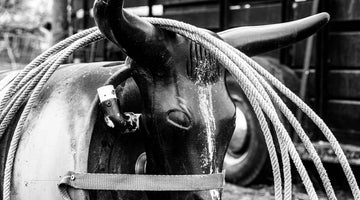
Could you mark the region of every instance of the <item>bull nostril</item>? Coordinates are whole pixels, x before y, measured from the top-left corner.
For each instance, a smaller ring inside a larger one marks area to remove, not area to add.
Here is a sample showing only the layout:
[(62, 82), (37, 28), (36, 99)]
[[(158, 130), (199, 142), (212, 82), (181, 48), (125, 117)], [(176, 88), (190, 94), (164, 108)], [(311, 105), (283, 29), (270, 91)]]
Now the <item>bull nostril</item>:
[(167, 117), (167, 121), (173, 125), (179, 128), (187, 130), (191, 127), (191, 120), (190, 116), (186, 113), (182, 111), (178, 110), (170, 110), (168, 113)]

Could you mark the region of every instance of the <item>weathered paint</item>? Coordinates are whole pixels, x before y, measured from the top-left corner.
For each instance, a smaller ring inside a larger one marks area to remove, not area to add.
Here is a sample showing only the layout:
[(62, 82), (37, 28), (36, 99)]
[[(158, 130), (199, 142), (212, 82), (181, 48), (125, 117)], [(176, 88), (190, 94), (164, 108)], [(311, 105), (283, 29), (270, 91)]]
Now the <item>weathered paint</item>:
[(201, 114), (205, 123), (205, 133), (207, 137), (207, 147), (204, 148), (204, 151), (208, 151), (202, 154), (203, 160), (203, 168), (211, 166), (210, 167), (210, 173), (214, 173), (213, 169), (213, 165), (215, 149), (215, 143), (214, 145), (215, 139), (215, 133), (216, 125), (214, 116), (213, 111), (212, 92), (211, 89), (212, 89), (211, 85), (207, 85), (205, 86), (199, 86), (198, 89), (199, 98), (200, 106), (199, 106)]
[[(63, 67), (56, 72), (44, 88), (39, 97), (37, 105), (33, 107), (24, 128), (24, 132), (20, 141), (14, 165), (11, 198), (15, 200), (32, 199), (42, 200), (55, 199), (62, 199), (58, 190), (57, 185), (61, 177), (68, 171), (87, 172), (88, 154), (91, 136), (97, 113), (97, 102), (96, 89), (104, 84), (112, 74), (116, 72), (122, 66), (118, 65), (111, 67), (104, 67), (107, 63), (95, 63), (91, 64), (72, 65)], [(80, 190), (75, 191), (70, 191), (71, 195), (77, 200), (86, 199), (87, 194)]]
[(204, 132), (199, 134), (205, 134), (207, 139), (205, 146), (201, 155), (202, 159), (202, 163), (203, 173), (207, 173), (205, 169), (209, 168), (211, 173), (215, 173), (214, 168), (215, 164), (214, 161), (216, 153), (215, 142), (216, 120), (215, 122), (214, 112), (213, 105), (214, 107), (212, 89), (213, 82), (219, 80), (219, 67), (218, 63), (214, 57), (207, 51), (199, 45), (193, 42), (191, 44), (191, 58), (190, 58), (193, 68), (191, 71), (193, 79), (194, 79), (197, 86), (197, 90), (199, 106), (200, 112), (206, 127), (205, 126)]
[(211, 190), (210, 193), (212, 199), (210, 200), (220, 200), (220, 194), (219, 190)]

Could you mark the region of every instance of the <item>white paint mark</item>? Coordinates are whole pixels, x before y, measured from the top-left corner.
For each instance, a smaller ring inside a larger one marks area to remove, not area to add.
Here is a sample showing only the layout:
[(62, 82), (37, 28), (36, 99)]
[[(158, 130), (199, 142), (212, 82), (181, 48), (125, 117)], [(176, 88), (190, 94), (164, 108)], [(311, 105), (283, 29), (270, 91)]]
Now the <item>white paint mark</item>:
[(101, 103), (108, 100), (112, 99), (116, 99), (117, 98), (115, 92), (114, 86), (112, 85), (108, 85), (100, 87), (97, 90), (100, 102)]
[(210, 190), (211, 199), (214, 200), (220, 200), (220, 194), (219, 190)]
[(205, 77), (206, 68), (210, 63), (206, 60), (204, 61), (199, 61), (200, 65), (197, 68), (197, 79), (196, 84), (198, 87), (198, 94), (200, 111), (203, 119), (205, 123), (205, 133), (207, 137), (207, 145), (204, 149), (202, 156), (202, 160), (203, 172), (206, 173), (205, 171), (206, 167), (210, 167), (210, 173), (214, 173), (213, 167), (214, 161), (214, 154), (216, 150), (215, 147), (215, 135), (216, 125), (214, 116), (213, 112), (212, 89), (212, 85), (203, 81)]
[(214, 136), (216, 127), (215, 120), (213, 112), (213, 107), (212, 98), (211, 85), (206, 85), (204, 86), (199, 86), (198, 89), (199, 98), (200, 106), (200, 111), (206, 126), (205, 129), (205, 133), (207, 137), (207, 148), (205, 148), (207, 151), (207, 155), (209, 155), (205, 159), (206, 162), (203, 164), (210, 165), (210, 173), (213, 173), (212, 166), (214, 158), (214, 150), (215, 152), (214, 143)]

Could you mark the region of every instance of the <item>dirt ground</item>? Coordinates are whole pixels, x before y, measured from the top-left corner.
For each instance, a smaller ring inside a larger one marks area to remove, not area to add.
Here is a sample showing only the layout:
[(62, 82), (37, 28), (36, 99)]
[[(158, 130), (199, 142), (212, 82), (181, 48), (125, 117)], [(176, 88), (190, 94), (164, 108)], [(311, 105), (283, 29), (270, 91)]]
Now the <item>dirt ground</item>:
[[(226, 184), (224, 191), (223, 198), (225, 200), (271, 200), (275, 199), (274, 196), (274, 188), (271, 186), (267, 186), (261, 185), (255, 186), (248, 188), (241, 187), (231, 184)], [(293, 199), (296, 200), (305, 200), (309, 199), (308, 195), (306, 193), (302, 187), (302, 186), (298, 184), (293, 186)], [(348, 200), (355, 199), (351, 196), (350, 192), (342, 191), (344, 190), (340, 190), (335, 192), (339, 200)], [(328, 199), (325, 194), (321, 191), (317, 191), (320, 200), (324, 200)]]

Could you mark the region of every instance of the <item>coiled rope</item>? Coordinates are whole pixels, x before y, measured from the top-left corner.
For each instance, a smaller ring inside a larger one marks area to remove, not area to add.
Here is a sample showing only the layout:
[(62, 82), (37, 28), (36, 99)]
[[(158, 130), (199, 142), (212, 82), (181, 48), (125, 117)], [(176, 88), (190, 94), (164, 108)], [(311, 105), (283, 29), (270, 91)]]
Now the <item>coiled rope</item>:
[[(9, 89), (6, 93), (3, 102), (0, 106), (1, 115), (0, 134), (0, 138), (21, 106), (27, 101), (24, 109), (21, 115), (13, 135), (10, 145), (5, 166), (3, 190), (3, 200), (10, 200), (10, 191), (12, 171), (17, 146), (21, 137), (22, 129), (33, 105), (34, 105), (39, 94), (45, 84), (58, 67), (77, 49), (104, 38), (97, 28), (93, 28), (80, 33), (79, 33), (56, 45), (38, 57), (34, 61), (24, 68), (23, 72), (19, 74), (11, 84)], [(21, 92), (14, 96), (16, 92), (17, 83), (21, 83), (26, 85), (21, 86)], [(6, 98), (10, 99), (13, 95), (14, 97), (9, 103), (9, 105), (6, 105)], [(28, 83), (24, 82), (25, 79), (29, 79)], [(39, 72), (37, 74), (33, 72)]]
[[(264, 135), (269, 152), (274, 178), (275, 199), (292, 199), (292, 188), (290, 158), (291, 158), (303, 182), (310, 199), (314, 200), (318, 198), (312, 183), (289, 135), (281, 122), (275, 109), (277, 106), (293, 127), (309, 153), (319, 173), (329, 199), (336, 199), (336, 196), (324, 167), (311, 142), (300, 124), (273, 88), (277, 89), (293, 102), (318, 126), (330, 143), (344, 171), (355, 199), (360, 199), (360, 191), (353, 173), (342, 149), (330, 130), (322, 120), (306, 104), (274, 77), (253, 60), (226, 43), (216, 38), (199, 28), (173, 20), (157, 18), (144, 18), (151, 23), (157, 26), (180, 34), (204, 46), (237, 80), (254, 109)], [(17, 147), (26, 119), (40, 92), (47, 81), (56, 70), (75, 50), (104, 38), (97, 28), (91, 28), (70, 37), (54, 46), (39, 56), (22, 70), (19, 74), (11, 83), (9, 88), (0, 104), (0, 140), (20, 107), (25, 104), (25, 107), (21, 115), (12, 139), (7, 157), (4, 176), (3, 195), (3, 200), (10, 200), (10, 188), (13, 164)], [(265, 115), (275, 128), (277, 138), (280, 144), (281, 158), (284, 178), (281, 177), (279, 160)]]

